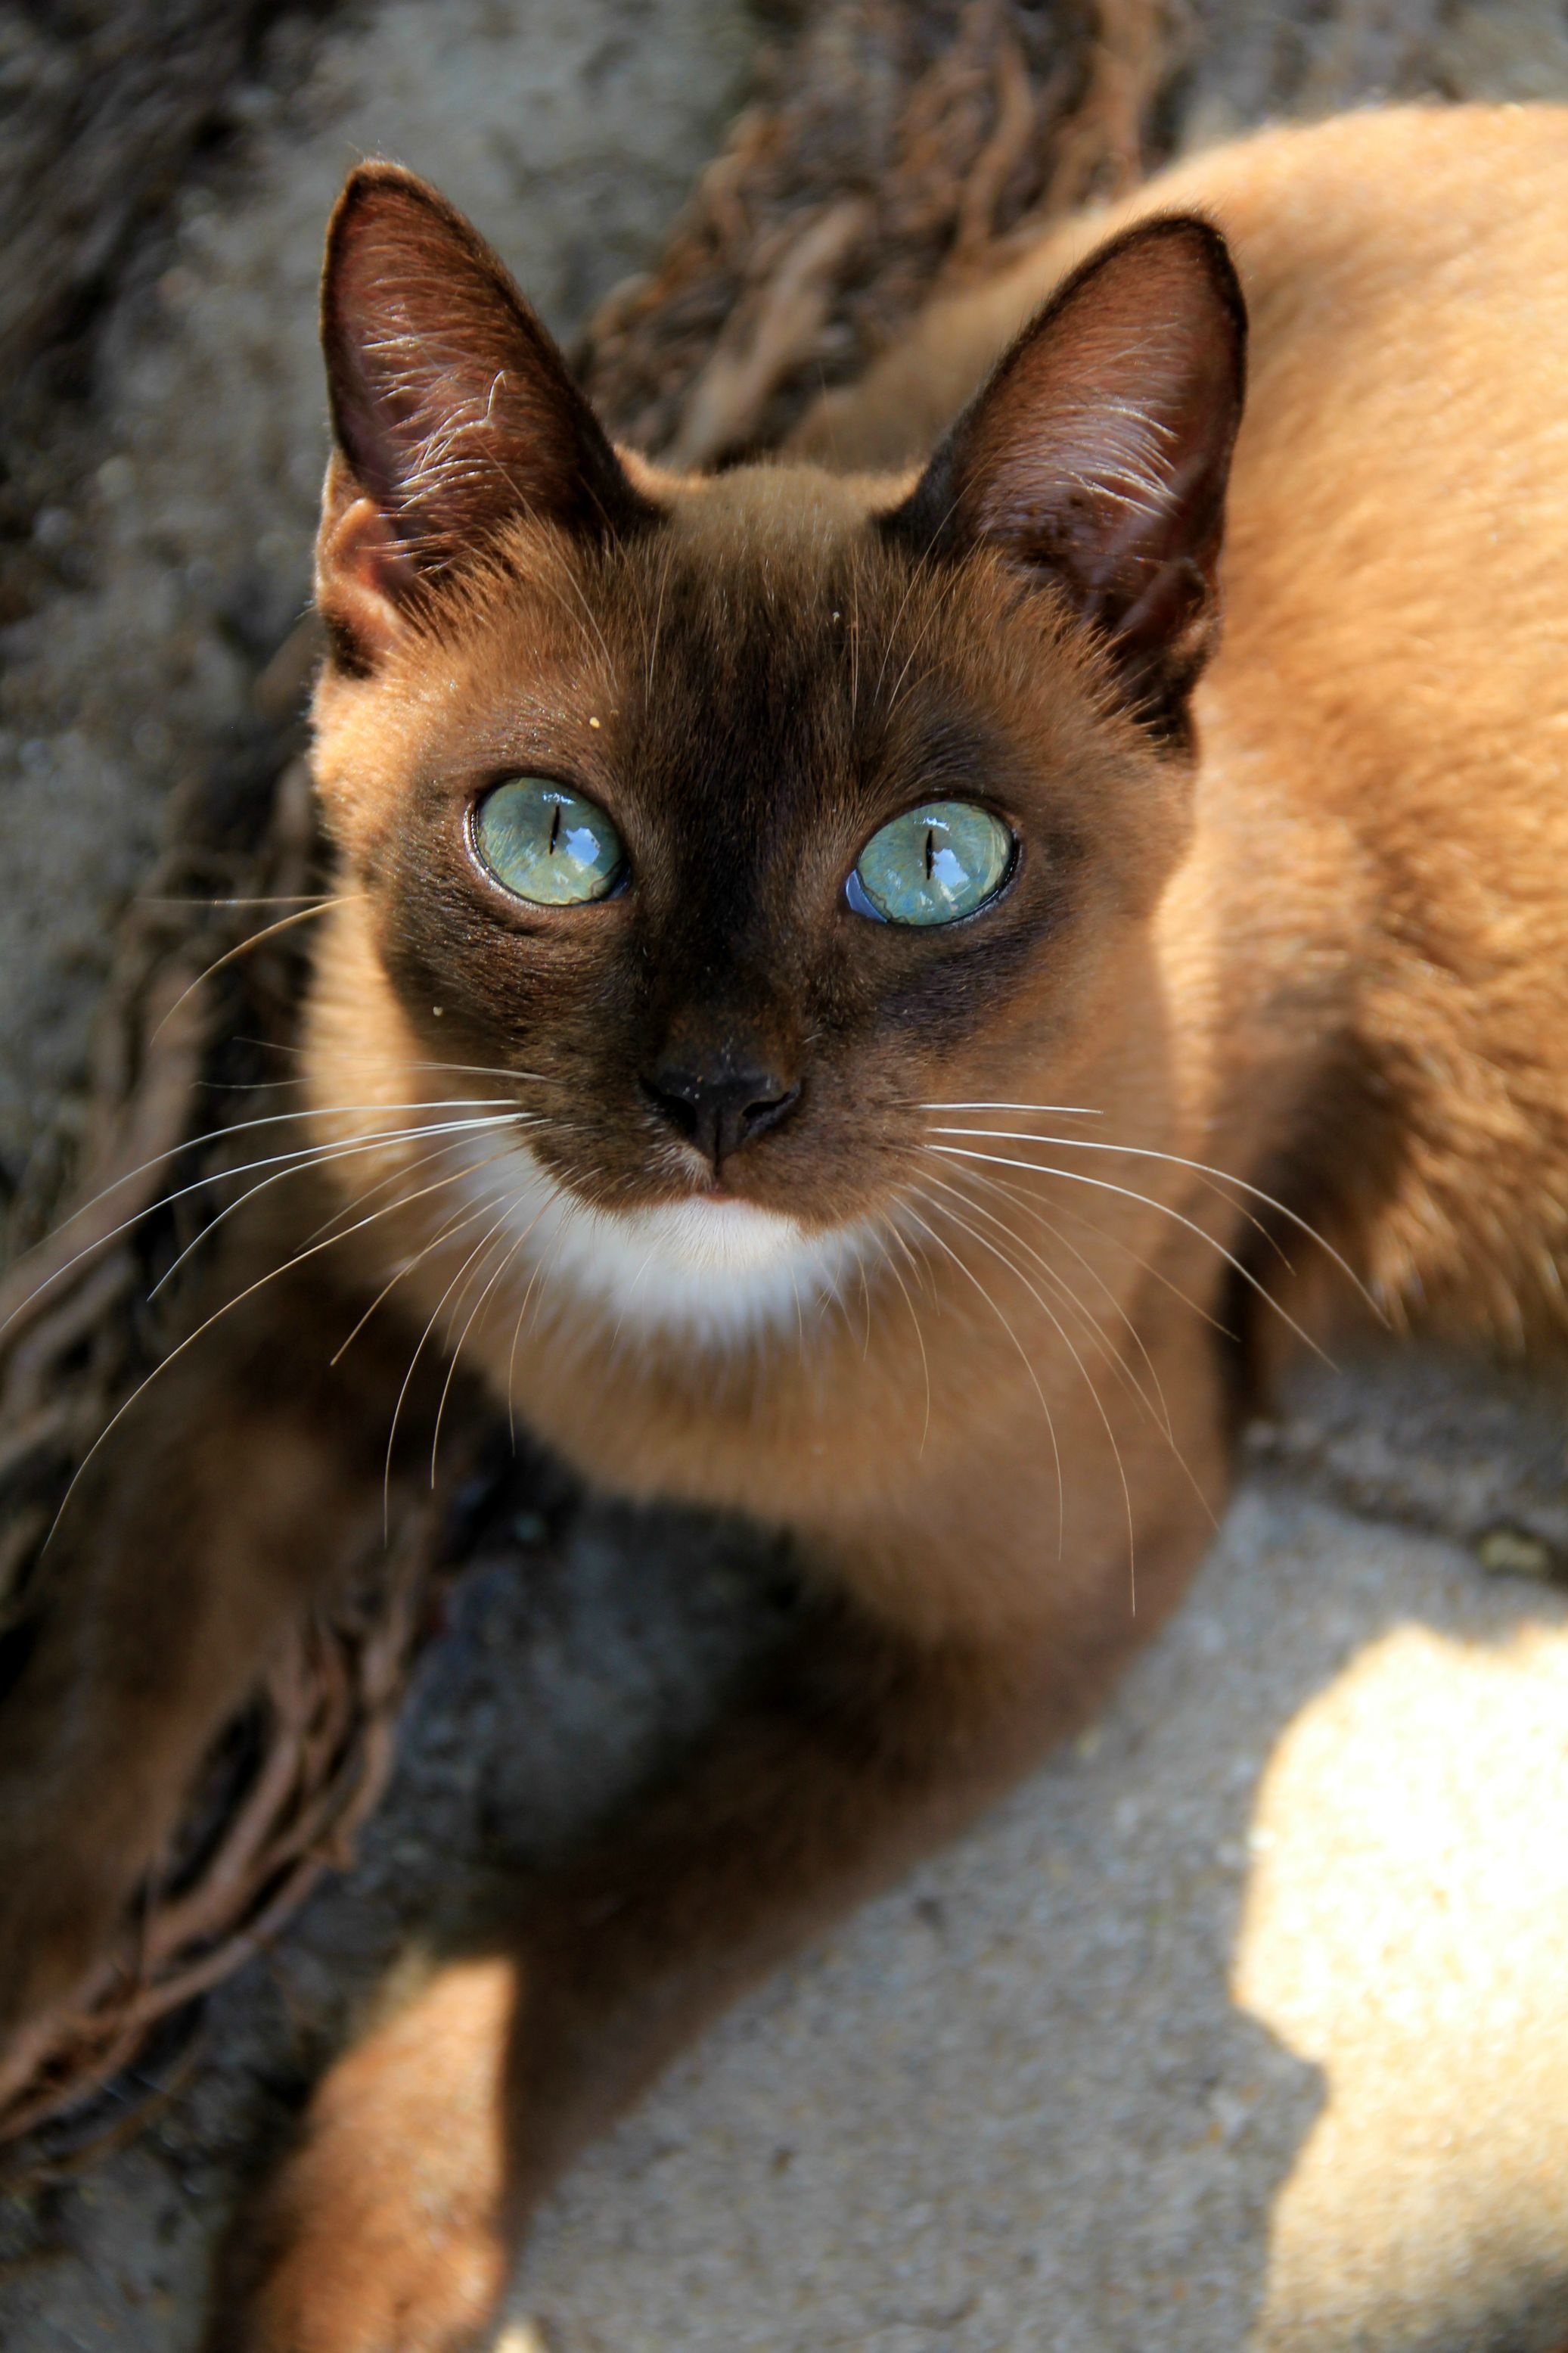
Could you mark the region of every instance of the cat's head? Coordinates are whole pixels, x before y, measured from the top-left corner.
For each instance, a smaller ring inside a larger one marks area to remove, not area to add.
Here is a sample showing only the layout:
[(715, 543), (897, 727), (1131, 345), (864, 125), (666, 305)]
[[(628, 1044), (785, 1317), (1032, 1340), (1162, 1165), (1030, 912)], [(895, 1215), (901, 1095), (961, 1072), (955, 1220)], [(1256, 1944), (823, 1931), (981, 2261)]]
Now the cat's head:
[(1219, 236), (1194, 218), (1159, 219), (1130, 232), (1076, 275), (1009, 352), (918, 480), (851, 479), (779, 462), (700, 479), (666, 475), (613, 448), (550, 340), (478, 235), (420, 182), (377, 164), (350, 180), (329, 232), (322, 319), (335, 439), (319, 548), (317, 593), (332, 647), (317, 700), (319, 789), (357, 902), (364, 1022), (419, 1065), (529, 1076), (419, 1085), (426, 1096), (497, 1091), (527, 1113), (503, 1173), (558, 1275), (637, 1318), (724, 1332), (792, 1312), (802, 1285), (832, 1285), (917, 1181), (930, 1105), (1081, 1084), (1115, 1011), (1116, 978), (1181, 850), (1189, 819), (1188, 696), (1213, 639), (1226, 474), (1241, 406), (1245, 314)]

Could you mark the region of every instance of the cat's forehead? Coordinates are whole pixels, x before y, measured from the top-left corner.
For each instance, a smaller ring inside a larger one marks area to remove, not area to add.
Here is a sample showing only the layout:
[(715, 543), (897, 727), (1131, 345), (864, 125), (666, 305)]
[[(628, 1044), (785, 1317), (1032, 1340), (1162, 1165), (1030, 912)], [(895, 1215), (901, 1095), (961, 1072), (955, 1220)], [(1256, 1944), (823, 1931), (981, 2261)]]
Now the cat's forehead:
[(640, 649), (649, 617), (658, 624), (653, 651), (671, 686), (683, 666), (743, 668), (758, 682), (772, 678), (787, 691), (803, 659), (826, 673), (849, 647), (849, 632), (885, 645), (924, 598), (911, 598), (909, 561), (887, 543), (877, 523), (888, 502), (888, 484), (841, 480), (811, 468), (751, 466), (676, 487), (659, 526), (622, 551), (618, 569)]
[(962, 584), (912, 561), (879, 527), (895, 483), (841, 480), (813, 469), (752, 466), (712, 479), (672, 483), (651, 528), (595, 545), (519, 533), (502, 581), (474, 619), (432, 651), (435, 670), (451, 653), (463, 678), (447, 712), (454, 723), (564, 730), (593, 757), (636, 749), (638, 765), (672, 764), (697, 776), (715, 760), (755, 756), (763, 743), (821, 774), (883, 735), (893, 705), (906, 726), (932, 698), (946, 712), (963, 700), (962, 673), (973, 667)]
[[(986, 567), (928, 561), (882, 525), (901, 488), (896, 477), (837, 477), (816, 468), (781, 463), (740, 467), (713, 479), (661, 480), (658, 518), (648, 529), (594, 544), (555, 543), (543, 563), (538, 540), (519, 540), (514, 594), (492, 608), (500, 658), (491, 676), (608, 701), (620, 720), (658, 735), (700, 722), (705, 731), (740, 734), (759, 725), (820, 748), (829, 730), (842, 746), (849, 729), (864, 743), (896, 710), (910, 721), (922, 700), (999, 709), (1006, 686), (991, 673), (1005, 620)], [(1032, 633), (1049, 661), (1049, 625)]]
[(617, 812), (653, 810), (666, 831), (700, 814), (709, 849), (717, 826), (742, 865), (816, 820), (918, 796), (985, 789), (1007, 804), (1027, 805), (1063, 777), (1087, 782), (1129, 750), (1085, 664), (1085, 640), (1068, 632), (1050, 596), (983, 557), (954, 565), (884, 527), (902, 487), (895, 477), (844, 477), (786, 462), (738, 468), (713, 479), (656, 478), (658, 501), (646, 528), (592, 539), (519, 526), (479, 591), (458, 595), (433, 637), (414, 644), (385, 705), (410, 722), (396, 757), (403, 768), (459, 779), (522, 769), (560, 776)]
[(689, 478), (673, 484), (665, 507), (665, 530), (676, 544), (719, 565), (745, 565), (763, 552), (782, 564), (809, 568), (871, 543), (873, 517), (892, 506), (899, 486), (886, 478), (837, 476), (814, 466), (777, 463), (741, 466), (711, 478)]

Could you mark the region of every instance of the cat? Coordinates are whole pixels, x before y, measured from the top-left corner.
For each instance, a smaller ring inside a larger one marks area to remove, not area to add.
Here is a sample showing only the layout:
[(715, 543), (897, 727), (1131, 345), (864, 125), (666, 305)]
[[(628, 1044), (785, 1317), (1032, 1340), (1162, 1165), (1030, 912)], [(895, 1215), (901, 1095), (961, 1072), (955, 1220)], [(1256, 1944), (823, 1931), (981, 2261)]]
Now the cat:
[[(321, 923), (305, 1028), (308, 1150), (340, 1213), (329, 1252), (259, 1226), (237, 1257), (242, 1304), (167, 1371), (161, 1406), (93, 1473), (84, 1607), (44, 1632), (0, 1728), (0, 1995), (14, 2027), (79, 1970), (173, 1820), (194, 1758), (310, 1579), (325, 1513), (374, 1538), (386, 1435), (416, 1333), (440, 1314), (494, 1396), (592, 1482), (742, 1512), (791, 1536), (803, 1593), (784, 1651), (673, 1776), (365, 2036), (325, 2077), (294, 2147), (240, 2219), (215, 2299), (213, 2353), (449, 2353), (483, 2331), (530, 2211), (552, 2180), (717, 2008), (824, 1922), (954, 1830), (1084, 1717), (1181, 1594), (1226, 1499), (1238, 1425), (1281, 1350), (1365, 1315), (1546, 1352), (1561, 1347), (1568, 1166), (1568, 797), (1563, 785), (1568, 442), (1559, 420), (1568, 342), (1568, 113), (1469, 109), (1374, 114), (1260, 137), (1180, 166), (1115, 211), (1045, 237), (997, 281), (937, 308), (855, 388), (826, 396), (781, 460), (682, 478), (613, 447), (494, 255), (434, 191), (388, 164), (356, 171), (330, 226), (321, 311), (333, 429), (316, 582), (331, 647), (316, 694), (315, 777), (342, 886)], [(388, 1301), (343, 1357), (323, 1268)]]

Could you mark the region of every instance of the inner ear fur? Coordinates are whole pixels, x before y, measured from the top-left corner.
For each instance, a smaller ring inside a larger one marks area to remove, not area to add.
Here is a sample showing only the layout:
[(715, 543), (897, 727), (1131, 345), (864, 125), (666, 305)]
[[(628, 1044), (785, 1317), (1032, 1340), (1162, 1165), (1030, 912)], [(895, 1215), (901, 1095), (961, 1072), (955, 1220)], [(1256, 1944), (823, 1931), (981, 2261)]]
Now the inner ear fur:
[(1185, 215), (1153, 217), (1129, 229), (1083, 263), (1019, 337), (946, 438), (910, 497), (883, 522), (883, 530), (919, 551), (956, 555), (988, 547), (1027, 575), (1053, 585), (1106, 646), (1127, 701), (1159, 733), (1184, 735), (1186, 698), (1215, 641), (1219, 614), (1218, 570), (1227, 474), (1244, 404), (1247, 324), (1244, 297), (1224, 238), (1207, 220)]
[(514, 522), (527, 519), (592, 538), (637, 529), (657, 512), (633, 484), (551, 338), (485, 240), (433, 188), (398, 166), (373, 162), (350, 175), (327, 232), (320, 315), (336, 454), (329, 474), (318, 555), (319, 586), (330, 629), (373, 659), (378, 636), (395, 626), (396, 604), (485, 552)]

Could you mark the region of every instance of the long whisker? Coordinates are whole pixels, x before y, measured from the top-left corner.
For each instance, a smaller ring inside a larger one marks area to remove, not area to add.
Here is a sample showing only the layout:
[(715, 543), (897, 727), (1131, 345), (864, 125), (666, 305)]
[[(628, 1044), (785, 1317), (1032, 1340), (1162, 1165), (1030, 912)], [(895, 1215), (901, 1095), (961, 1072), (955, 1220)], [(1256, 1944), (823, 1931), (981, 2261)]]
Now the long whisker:
[[(952, 1127), (934, 1129), (935, 1134), (996, 1138), (1000, 1141), (1043, 1143), (1052, 1148), (1123, 1154), (1175, 1166), (1235, 1187), (1283, 1219), (1325, 1253), (1384, 1324), (1387, 1322), (1382, 1308), (1349, 1262), (1318, 1229), (1280, 1199), (1234, 1173), (1161, 1150), (1093, 1139), (1038, 1136), (1005, 1131)], [(1000, 1104), (988, 1105), (928, 1104), (927, 1109), (992, 1109), (1001, 1111), (1033, 1111), (1034, 1106)]]
[[(1025, 1254), (1037, 1269), (1065, 1307), (1076, 1314), (1087, 1335), (1143, 1409), (1169, 1436), (1170, 1419), (1156, 1377), (1157, 1408), (1102, 1325), (1046, 1256), (1003, 1219), (964, 1189), (938, 1178), (928, 1178), (941, 1193), (951, 1194), (1004, 1235), (1011, 1246)], [(1148, 1357), (1135, 1325), (1106, 1286), (1101, 1285), (1134, 1342)], [(1094, 1280), (1100, 1280), (1083, 1255), (1058, 1235), (1058, 1241), (1082, 1263)], [(993, 1183), (974, 1172), (958, 1171), (954, 1175), (968, 1175), (972, 1183)]]
[[(36, 1284), (0, 1323), (0, 1339), (13, 1323), (57, 1283), (85, 1260), (94, 1257), (145, 1220), (186, 1198), (221, 1181), (286, 1162), (306, 1164), (338, 1148), (330, 1145), (313, 1145), (227, 1168), (209, 1171), (192, 1182), (164, 1194), (95, 1238)], [(388, 1130), (357, 1139), (353, 1148), (373, 1148), (384, 1143), (447, 1131), (444, 1127), (425, 1125)], [(88, 1208), (105, 1199), (132, 1175), (143, 1174), (164, 1160), (178, 1156), (177, 1151), (158, 1156), (104, 1189), (55, 1230), (61, 1234)], [(251, 1128), (280, 1124), (299, 1124), (300, 1114), (296, 1112), (251, 1122), (237, 1123), (233, 1128), (214, 1131), (214, 1138), (243, 1134)], [(350, 1106), (338, 1109), (367, 1110), (385, 1108), (382, 1106)], [(521, 1118), (521, 1113), (504, 1113), (506, 1121)], [(478, 1103), (489, 1099), (453, 1099)], [(160, 1285), (174, 1270), (170, 1268), (160, 1281)], [(467, 1126), (468, 1123), (454, 1123), (452, 1126)]]
[(536, 1293), (542, 1303), (545, 1271), (550, 1258), (559, 1252), (563, 1229), (558, 1224), (544, 1255), (536, 1260), (521, 1299), (513, 1328), (508, 1356), (507, 1396), (509, 1436), (512, 1452), (516, 1453), (517, 1442), (514, 1390), (517, 1354), (530, 1304)]
[[(188, 1152), (269, 1126), (299, 1124), (302, 1115), (298, 1107), (287, 1111), (226, 1124), (192, 1136), (121, 1173), (68, 1214), (51, 1232), (50, 1240), (63, 1233), (121, 1188)], [(432, 1099), (404, 1107), (417, 1112), (480, 1107), (498, 1111), (505, 1108), (493, 1097)], [(80, 1256), (88, 1255), (181, 1196), (176, 1192), (155, 1200), (106, 1237), (98, 1238)], [(14, 1318), (80, 1261), (74, 1257), (42, 1281), (0, 1324), (0, 1337)], [(397, 1107), (381, 1103), (321, 1106), (315, 1115), (322, 1119), (369, 1113), (384, 1113)], [(213, 1180), (205, 1176), (187, 1191)]]
[[(1233, 1210), (1273, 1252), (1289, 1276), (1296, 1272), (1277, 1235), (1270, 1233), (1257, 1212), (1225, 1190), (1225, 1171), (1194, 1166), (1207, 1194)], [(1067, 1151), (1085, 1151), (1080, 1136), (1040, 1136), (1033, 1132), (1015, 1135), (1003, 1127), (933, 1127), (930, 1133), (938, 1136), (993, 1136), (1001, 1144), (1040, 1144), (1047, 1148), (1059, 1145)], [(1088, 1151), (1113, 1151), (1131, 1160), (1152, 1160), (1155, 1153), (1143, 1153), (1133, 1144), (1090, 1144)]]
[(384, 1470), (384, 1540), (390, 1541), (392, 1463), (399, 1419), (423, 1352), (447, 1303), (462, 1277), (506, 1219), (505, 1192), (493, 1195), (479, 1208), (478, 1215), (496, 1207), (498, 1199), (503, 1203), (499, 1215), (464, 1261), (437, 1302), (416, 1345), (395, 1402), (390, 1428)]
[(143, 906), (166, 906), (186, 908), (200, 906), (211, 909), (233, 909), (269, 906), (299, 906), (318, 904), (331, 895), (327, 893), (204, 897), (195, 894), (147, 893), (140, 896), (134, 903)]
[(1054, 1104), (1021, 1104), (983, 1102), (955, 1101), (922, 1101), (907, 1098), (902, 1107), (927, 1112), (968, 1112), (998, 1111), (1044, 1116), (1066, 1116), (1098, 1119), (1105, 1117), (1103, 1110), (1097, 1107)]
[(447, 1404), (463, 1347), (477, 1318), (498, 1282), (518, 1257), (543, 1209), (540, 1209), (523, 1230), (513, 1238), (510, 1247), (504, 1250), (479, 1293), (455, 1345), (451, 1348), (449, 1360), (437, 1407), (432, 1440), (430, 1461), (430, 1484), (434, 1490), (440, 1433)]
[[(911, 1295), (896, 1263), (890, 1258), (884, 1261), (888, 1271), (897, 1283), (910, 1314), (921, 1357), (924, 1385), (924, 1418), (919, 1454), (922, 1457), (929, 1438), (931, 1412), (931, 1390), (929, 1363), (922, 1331)], [(886, 1229), (896, 1233), (896, 1229)]]
[(51, 1543), (77, 1485), (112, 1431), (151, 1385), (225, 1315), (274, 1281), (402, 1206), (395, 1200), (341, 1232), (309, 1246), (247, 1286), (206, 1317), (145, 1376), (108, 1421), (77, 1467), (65, 1491), (39, 1553)]
[(948, 1217), (1021, 1282), (1047, 1316), (1069, 1354), (1075, 1366), (1088, 1388), (1109, 1440), (1122, 1493), (1129, 1543), (1129, 1566), (1133, 1615), (1136, 1609), (1135, 1530), (1131, 1489), (1114, 1427), (1094, 1380), (1066, 1328), (1047, 1301), (1022, 1268), (959, 1213), (950, 1208), (942, 1211), (932, 1202), (933, 1211)]
[[(1063, 1204), (1056, 1204), (1055, 1218), (1066, 1220), (1117, 1251), (1223, 1338), (1234, 1337), (1201, 1303), (1195, 1300), (1156, 1264), (1134, 1248), (1112, 1229)], [(1053, 1218), (1048, 1218), (1029, 1190), (1001, 1177), (991, 1176), (978, 1179), (1017, 1204), (1066, 1248), (1071, 1248)]]
[[(379, 1195), (418, 1173), (433, 1162), (464, 1152), (468, 1148), (466, 1136), (459, 1134), (407, 1161), (400, 1161), (392, 1170), (372, 1183), (354, 1191), (346, 1200), (337, 1203), (303, 1240), (313, 1240)], [(489, 1155), (482, 1163), (465, 1162), (464, 1166), (489, 1166), (510, 1148), (503, 1145), (500, 1154)]]
[[(367, 1306), (328, 1362), (335, 1367), (359, 1335), (398, 1284), (414, 1273), (428, 1256), (484, 1213), (492, 1203), (488, 1199), (477, 1207), (464, 1205), (410, 1258), (402, 1261)], [(469, 1163), (389, 1206), (396, 1209), (405, 1208), (505, 1159), (505, 1149), (477, 1163)]]
[(977, 1291), (1002, 1324), (1024, 1365), (1044, 1412), (1053, 1454), (1058, 1494), (1058, 1557), (1065, 1549), (1065, 1485), (1054, 1420), (1041, 1384), (1032, 1362), (1005, 1315), (985, 1285), (952, 1248), (907, 1202), (902, 1205), (904, 1214), (913, 1217), (917, 1225), (941, 1249)]
[(362, 892), (336, 895), (317, 903), (299, 908), (231, 946), (192, 980), (164, 1013), (151, 1034), (154, 1042), (167, 1023), (195, 991), (216, 974), (261, 944), (299, 924), (365, 895)]
[[(1136, 1324), (1084, 1253), (1079, 1250), (1048, 1219), (1037, 1212), (1043, 1228), (1081, 1265), (1117, 1314), (1147, 1367), (1157, 1401), (1157, 1409), (1118, 1351), (1112, 1348), (1099, 1323), (1043, 1257), (998, 1219), (995, 1222), (1016, 1246), (1024, 1250), (1048, 1273), (1062, 1295), (1086, 1321), (1110, 1364), (1159, 1429), (1191, 1490), (1212, 1525), (1219, 1524), (1213, 1506), (1177, 1441), (1169, 1406), (1154, 1361)], [(1035, 1208), (1018, 1188), (971, 1170), (969, 1179)], [(981, 1204), (969, 1198), (969, 1203), (979, 1214), (990, 1216)]]
[[(1089, 1257), (1062, 1230), (1024, 1187), (972, 1168), (952, 1172), (1024, 1211), (1058, 1248), (1066, 1251), (1084, 1271), (1137, 1349), (1149, 1374), (1158, 1403), (1158, 1418), (1168, 1431), (1173, 1424), (1156, 1366), (1134, 1317)], [(1118, 1245), (1148, 1271), (1154, 1271), (1125, 1245)], [(1014, 1235), (1020, 1247), (1025, 1247), (1022, 1236)], [(1090, 1317), (1099, 1331), (1098, 1318)], [(1057, 1280), (1068, 1288), (1058, 1274)]]
[[(931, 1134), (962, 1136), (1006, 1142), (1031, 1143), (1044, 1146), (1107, 1151), (1129, 1157), (1159, 1157), (1165, 1156), (1133, 1146), (1039, 1134), (1032, 1131), (1019, 1132), (999, 1130), (990, 1127), (976, 1128), (946, 1126), (931, 1128)], [(1294, 1271), (1277, 1238), (1271, 1233), (1259, 1216), (1222, 1188), (1226, 1181), (1240, 1184), (1242, 1180), (1226, 1178), (1225, 1172), (1193, 1163), (1175, 1163), (1189, 1167), (1203, 1179), (1205, 1190), (1237, 1212), (1257, 1235), (1270, 1248), (1288, 1273)]]
[(973, 1151), (957, 1145), (933, 1145), (927, 1148), (951, 1156), (1022, 1169), (1033, 1174), (1048, 1176), (1123, 1198), (1169, 1218), (1215, 1250), (1319, 1360), (1331, 1368), (1332, 1360), (1237, 1256), (1194, 1220), (1169, 1205), (1128, 1187), (1044, 1164)]
[[(250, 1164), (250, 1169), (272, 1166), (276, 1172), (260, 1179), (217, 1212), (178, 1254), (149, 1290), (148, 1299), (155, 1298), (198, 1247), (210, 1239), (216, 1229), (265, 1191), (289, 1177), (368, 1153), (379, 1151), (387, 1144), (436, 1134), (462, 1134), (518, 1124), (517, 1114), (444, 1124), (442, 1127), (391, 1131), (381, 1136), (302, 1149), (297, 1154), (278, 1156), (287, 1164), (279, 1166), (266, 1161)], [(215, 1182), (226, 1176), (250, 1173), (245, 1169), (215, 1172), (207, 1181)]]
[[(512, 1452), (516, 1451), (516, 1423), (514, 1396), (516, 1356), (531, 1303), (534, 1304), (530, 1329), (535, 1328), (544, 1302), (549, 1266), (561, 1250), (564, 1226), (559, 1223), (550, 1237), (544, 1254), (536, 1261), (519, 1307), (509, 1352), (507, 1381), (508, 1426)], [(560, 1181), (563, 1188), (577, 1194), (591, 1208), (597, 1207), (604, 1198), (603, 1187), (588, 1184), (577, 1169), (563, 1169)]]
[[(398, 1054), (345, 1054), (333, 1050), (331, 1062), (358, 1069), (374, 1069), (399, 1073), (413, 1071), (480, 1075), (505, 1082), (515, 1081), (543, 1083), (547, 1074), (501, 1066), (487, 1066), (429, 1059), (413, 1059)], [(317, 1060), (320, 1050), (292, 1042), (240, 1036), (234, 1042), (300, 1060)], [(272, 1079), (259, 1083), (271, 1086), (309, 1084), (310, 1073), (295, 1079)]]

